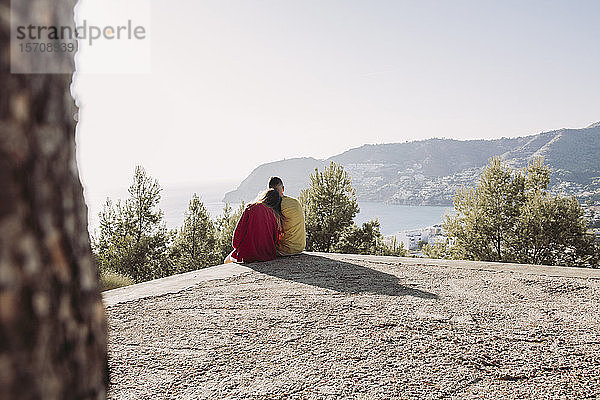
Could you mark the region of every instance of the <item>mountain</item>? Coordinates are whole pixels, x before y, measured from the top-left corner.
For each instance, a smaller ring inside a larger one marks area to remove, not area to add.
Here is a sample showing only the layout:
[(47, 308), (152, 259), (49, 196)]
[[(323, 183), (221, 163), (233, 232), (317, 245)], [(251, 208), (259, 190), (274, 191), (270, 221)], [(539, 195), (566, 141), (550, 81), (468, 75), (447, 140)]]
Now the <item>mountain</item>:
[(309, 178), (310, 174), (317, 168), (322, 170), (327, 163), (324, 161), (313, 158), (294, 158), (263, 164), (254, 169), (248, 177), (242, 181), (236, 190), (226, 193), (223, 201), (237, 203), (243, 201), (252, 201), (260, 191), (266, 188), (270, 177), (275, 176), (281, 177), (284, 183), (285, 191), (289, 196), (297, 197), (302, 189), (308, 186)]
[(321, 169), (331, 161), (341, 164), (351, 175), (359, 200), (412, 205), (451, 205), (452, 196), (461, 185), (473, 186), (490, 157), (497, 155), (515, 168), (523, 167), (535, 157), (542, 156), (552, 169), (551, 187), (553, 191), (576, 195), (582, 201), (600, 202), (600, 122), (583, 129), (562, 129), (524, 137), (481, 140), (432, 139), (401, 143), (366, 145), (352, 149), (324, 160), (309, 158), (288, 159), (258, 166), (235, 190), (225, 194), (224, 201), (235, 202), (252, 200), (260, 190), (265, 188), (269, 177), (275, 175), (283, 179), (288, 194), (295, 196), (308, 185), (310, 174), (317, 168)]

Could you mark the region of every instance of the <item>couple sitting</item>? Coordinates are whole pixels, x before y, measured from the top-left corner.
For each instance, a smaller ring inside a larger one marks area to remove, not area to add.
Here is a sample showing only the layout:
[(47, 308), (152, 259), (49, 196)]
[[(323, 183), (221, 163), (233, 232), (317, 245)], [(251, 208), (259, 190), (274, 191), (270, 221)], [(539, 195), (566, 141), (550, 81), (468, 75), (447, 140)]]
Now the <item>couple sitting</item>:
[(261, 194), (255, 201), (246, 207), (236, 227), (233, 237), (233, 244), (234, 250), (229, 254), (223, 263), (236, 262), (272, 261), (278, 256), (286, 256), (300, 253), (304, 250), (306, 243), (305, 225), (303, 211), (298, 200), (284, 195), (284, 186), (282, 180), (276, 176), (269, 179), (269, 189)]

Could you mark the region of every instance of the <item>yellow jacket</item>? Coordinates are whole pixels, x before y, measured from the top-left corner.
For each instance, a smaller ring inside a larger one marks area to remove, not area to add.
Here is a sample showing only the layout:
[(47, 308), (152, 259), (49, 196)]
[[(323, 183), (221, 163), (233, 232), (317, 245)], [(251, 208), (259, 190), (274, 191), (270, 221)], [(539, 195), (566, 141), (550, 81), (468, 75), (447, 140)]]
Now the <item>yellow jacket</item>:
[(285, 196), (283, 196), (281, 204), (281, 209), (283, 217), (283, 234), (278, 244), (277, 248), (281, 253), (288, 254), (294, 254), (302, 252), (305, 248), (306, 244), (306, 237), (304, 216), (302, 207), (297, 199)]

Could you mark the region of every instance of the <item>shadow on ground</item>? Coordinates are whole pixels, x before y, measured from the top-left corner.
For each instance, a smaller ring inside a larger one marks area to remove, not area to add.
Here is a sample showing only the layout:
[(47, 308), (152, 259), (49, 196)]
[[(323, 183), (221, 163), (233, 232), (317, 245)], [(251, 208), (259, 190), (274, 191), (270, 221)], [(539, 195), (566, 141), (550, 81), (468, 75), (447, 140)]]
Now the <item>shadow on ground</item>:
[(243, 264), (258, 272), (283, 279), (346, 293), (360, 293), (364, 292), (390, 296), (412, 296), (427, 299), (437, 299), (438, 295), (399, 284), (399, 278), (393, 275), (362, 266), (343, 261), (333, 260), (328, 258), (310, 254), (302, 254), (300, 255), (287, 257), (268, 262)]

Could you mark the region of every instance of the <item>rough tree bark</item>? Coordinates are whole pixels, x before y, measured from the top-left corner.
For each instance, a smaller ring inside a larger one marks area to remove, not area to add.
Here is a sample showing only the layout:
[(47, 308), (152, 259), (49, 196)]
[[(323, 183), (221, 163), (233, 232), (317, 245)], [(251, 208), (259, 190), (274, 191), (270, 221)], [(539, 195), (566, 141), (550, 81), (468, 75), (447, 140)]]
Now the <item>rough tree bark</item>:
[[(87, 229), (87, 213), (75, 159), (75, 106), (69, 90), (72, 75), (19, 75), (10, 73), (9, 57), (10, 35), (9, 0), (0, 0), (0, 397), (4, 399), (95, 399), (106, 397), (107, 380), (106, 329), (104, 310), (99, 290), (97, 270), (92, 260)], [(60, 1), (47, 9), (50, 25), (72, 25), (74, 0)], [(39, 0), (20, 0), (28, 9), (40, 11)]]

